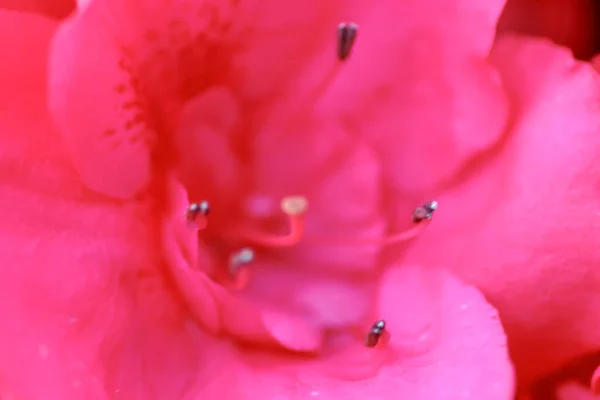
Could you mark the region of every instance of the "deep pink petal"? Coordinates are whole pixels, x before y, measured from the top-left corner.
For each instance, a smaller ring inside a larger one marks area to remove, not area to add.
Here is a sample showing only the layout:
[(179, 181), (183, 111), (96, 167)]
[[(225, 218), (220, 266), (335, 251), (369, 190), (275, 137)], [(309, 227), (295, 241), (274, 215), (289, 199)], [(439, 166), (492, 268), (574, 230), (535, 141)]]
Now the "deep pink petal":
[[(45, 110), (45, 70), (48, 44), (56, 26), (54, 22), (38, 16), (0, 11), (0, 39), (3, 49), (3, 61), (0, 76), (0, 107), (3, 111), (0, 116), (0, 123), (2, 127), (0, 168), (3, 172), (0, 179), (1, 202), (0, 255), (2, 267), (0, 317), (4, 323), (0, 343), (0, 393), (20, 399), (57, 398), (69, 399), (83, 396), (92, 400), (103, 398), (99, 384), (93, 382), (93, 373), (88, 366), (80, 362), (76, 349), (63, 345), (70, 326), (70, 313), (59, 312), (77, 297), (77, 290), (62, 292), (58, 288), (67, 282), (70, 287), (85, 284), (88, 277), (76, 276), (73, 260), (87, 257), (83, 247), (75, 252), (55, 252), (58, 242), (66, 249), (86, 245), (86, 241), (71, 229), (60, 233), (59, 228), (92, 223), (91, 220), (77, 221), (70, 212), (69, 205), (74, 199), (82, 196), (83, 188), (74, 175), (61, 142), (53, 131), (51, 122)], [(41, 290), (43, 281), (48, 283), (45, 291)], [(49, 258), (55, 259), (51, 266), (47, 262)], [(20, 34), (25, 29), (28, 35)], [(93, 270), (93, 263), (88, 267)]]
[(592, 392), (596, 395), (600, 395), (600, 367), (597, 367), (592, 376), (590, 384)]
[[(251, 399), (278, 398), (310, 399), (314, 398), (337, 399), (376, 398), (380, 399), (397, 398), (424, 399), (453, 398), (510, 399), (513, 392), (512, 368), (507, 353), (506, 343), (497, 314), (485, 301), (477, 290), (463, 284), (445, 272), (409, 267), (394, 267), (383, 277), (377, 316), (386, 319), (391, 339), (387, 348), (366, 348), (363, 344), (364, 336), (349, 338), (342, 345), (346, 350), (335, 350), (316, 361), (292, 359), (282, 355), (248, 352), (227, 348), (223, 344), (215, 343), (212, 348), (220, 348), (220, 359), (215, 361), (214, 368), (197, 379), (205, 385), (197, 385), (198, 393), (207, 398), (214, 396)], [(422, 329), (406, 329), (413, 324), (420, 324)]]
[(600, 252), (596, 239), (600, 233), (600, 203), (598, 192), (600, 137), (597, 133), (600, 120), (597, 104), (600, 79), (590, 65), (575, 61), (569, 52), (546, 41), (506, 36), (499, 41), (492, 55), (493, 62), (498, 68), (513, 106), (513, 122), (510, 137), (490, 155), (490, 160), (472, 164), (470, 179), (439, 196), (440, 208), (427, 232), (411, 250), (408, 259), (434, 265), (449, 265), (456, 273), (480, 287), (499, 311), (511, 343), (511, 351), (524, 383), (538, 374), (548, 372), (570, 359), (598, 348), (600, 339), (596, 309), (600, 306), (598, 265)]
[[(280, 8), (265, 8), (263, 3), (202, 1), (193, 4), (177, 0), (167, 2), (151, 1), (147, 2), (100, 0), (85, 5), (77, 16), (63, 26), (55, 41), (51, 67), (50, 105), (58, 126), (74, 156), (79, 173), (90, 188), (105, 194), (122, 198), (131, 197), (148, 184), (151, 173), (150, 159), (156, 143), (160, 149), (168, 148), (169, 137), (161, 137), (160, 133), (173, 129), (183, 102), (216, 83), (233, 80), (243, 80), (241, 87), (252, 90), (250, 83), (278, 75), (267, 70), (274, 65), (287, 76), (291, 70), (279, 64), (297, 68), (302, 46), (311, 47), (314, 40), (305, 35), (280, 34), (297, 26), (299, 21), (331, 14), (331, 8), (312, 3)], [(264, 49), (281, 58), (282, 63), (264, 63)], [(280, 86), (283, 79), (280, 72), (275, 84)], [(291, 54), (295, 57), (283, 57), (282, 53)], [(263, 44), (265, 37), (272, 46)], [(311, 30), (311, 38), (319, 30)], [(248, 57), (260, 63), (250, 63)]]
[[(384, 188), (390, 187), (405, 193), (435, 188), (453, 178), (466, 162), (495, 144), (501, 136), (506, 125), (507, 105), (497, 74), (484, 59), (490, 46), (502, 2), (436, 2), (429, 7), (423, 5), (413, 6), (391, 1), (380, 1), (359, 17), (360, 30), (351, 58), (341, 67), (337, 77), (315, 107), (317, 112), (335, 116), (341, 120), (345, 129), (363, 138), (372, 146), (383, 163)], [(303, 85), (314, 80), (313, 75), (327, 71), (331, 68), (330, 58), (323, 56), (318, 67), (311, 69), (299, 84)]]
[(307, 214), (305, 240), (290, 252), (298, 264), (297, 268), (313, 269), (317, 259), (320, 270), (325, 266), (332, 270), (373, 270), (380, 248), (377, 244), (352, 246), (363, 238), (383, 237), (387, 224), (381, 213), (381, 173), (380, 162), (371, 148), (350, 135), (337, 123), (322, 119), (295, 127), (290, 133), (276, 130), (266, 130), (259, 133), (255, 145), (256, 158), (254, 174), (251, 178), (254, 182), (253, 192), (277, 204), (276, 199), (292, 194), (298, 193), (308, 198), (310, 210)]
[(570, 382), (563, 385), (557, 390), (556, 399), (559, 400), (596, 400), (600, 398), (600, 396), (594, 394), (587, 388), (578, 383), (574, 382)]
[(54, 39), (50, 63), (50, 109), (74, 160), (79, 173), (88, 187), (101, 193), (121, 198), (131, 197), (147, 186), (151, 176), (151, 148), (157, 134), (148, 124), (147, 109), (143, 103), (145, 99), (139, 88), (127, 59), (111, 34), (100, 22), (99, 16), (89, 9), (62, 25)]
[(75, 8), (75, 0), (0, 0), (0, 8), (25, 12), (36, 13), (56, 18), (63, 18), (70, 14)]
[[(0, 261), (2, 265), (0, 318), (5, 322), (0, 343), (0, 390), (19, 399), (80, 399), (101, 400), (114, 397), (117, 390), (126, 399), (179, 398), (185, 391), (196, 372), (201, 351), (200, 333), (175, 294), (161, 248), (160, 204), (149, 198), (127, 203), (112, 202), (87, 190), (74, 169), (68, 152), (50, 120), (45, 104), (47, 45), (56, 26), (43, 18), (2, 12), (0, 27), (4, 58), (0, 84), (2, 138), (0, 216)], [(18, 34), (25, 26), (29, 35)]]

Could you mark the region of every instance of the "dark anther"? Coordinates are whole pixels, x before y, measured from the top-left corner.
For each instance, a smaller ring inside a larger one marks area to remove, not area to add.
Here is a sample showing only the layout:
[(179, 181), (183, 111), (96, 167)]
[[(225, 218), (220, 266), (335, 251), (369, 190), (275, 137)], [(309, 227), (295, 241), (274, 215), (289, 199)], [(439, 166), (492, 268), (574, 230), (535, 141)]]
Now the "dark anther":
[(190, 204), (190, 205), (186, 211), (186, 218), (191, 220), (195, 219), (198, 215), (199, 214), (206, 216), (210, 213), (210, 206), (208, 202), (206, 201), (202, 201), (198, 203), (194, 203)]
[(438, 207), (437, 201), (429, 201), (422, 205), (416, 208), (413, 212), (413, 221), (416, 223), (420, 222), (425, 219), (430, 219), (435, 211)]
[(338, 59), (344, 61), (348, 58), (350, 54), (358, 32), (358, 25), (351, 23), (339, 23), (337, 31), (338, 31), (337, 52)]
[(385, 329), (385, 321), (379, 320), (374, 323), (369, 331), (366, 336), (365, 341), (365, 345), (368, 347), (375, 347), (378, 343), (381, 335)]

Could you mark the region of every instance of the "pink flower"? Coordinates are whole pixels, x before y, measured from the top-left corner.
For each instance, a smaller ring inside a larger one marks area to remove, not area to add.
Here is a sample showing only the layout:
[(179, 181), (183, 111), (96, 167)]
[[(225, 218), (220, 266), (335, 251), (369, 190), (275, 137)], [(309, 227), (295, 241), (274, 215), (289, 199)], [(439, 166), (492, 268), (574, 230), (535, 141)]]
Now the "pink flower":
[[(242, 168), (244, 148), (230, 148), (264, 140), (254, 133), (227, 143), (226, 129), (249, 104), (240, 109), (227, 90), (207, 90), (191, 103), (182, 101), (193, 93), (170, 92), (176, 80), (146, 88), (157, 93), (137, 100), (153, 100), (167, 128), (174, 122), (175, 129), (149, 131), (133, 111), (126, 72), (119, 69), (119, 48), (98, 22), (108, 15), (99, 1), (64, 26), (55, 39), (51, 63), (50, 104), (62, 136), (54, 129), (45, 108), (45, 55), (54, 24), (40, 18), (2, 12), (2, 41), (10, 49), (3, 73), (3, 191), (3, 270), (1, 315), (4, 321), (0, 369), (2, 395), (22, 399), (309, 398), (402, 397), (429, 399), (450, 395), (505, 399), (512, 393), (512, 372), (501, 327), (495, 312), (477, 291), (443, 271), (395, 262), (375, 263), (378, 245), (325, 247), (308, 243), (318, 233), (333, 238), (381, 237), (387, 224), (373, 180), (379, 176), (378, 161), (367, 148), (349, 137), (336, 138), (334, 130), (304, 142), (292, 135), (289, 142), (324, 147), (322, 155), (340, 157), (340, 166), (328, 172), (317, 170), (319, 153), (304, 158), (304, 172), (315, 171), (315, 179), (302, 192), (312, 201), (306, 217), (306, 244), (288, 251), (265, 248), (245, 271), (250, 271), (248, 287), (237, 294), (217, 283), (220, 276), (209, 268), (224, 270), (221, 260), (241, 245), (245, 229), (275, 232), (281, 221), (259, 220), (255, 202), (244, 212), (242, 201), (250, 187), (266, 198), (278, 198), (286, 188), (275, 183), (288, 165), (257, 151), (253, 165)], [(202, 247), (182, 216), (189, 200), (174, 174), (177, 166), (192, 198), (208, 198), (213, 206), (206, 230), (200, 232)], [(272, 72), (272, 83), (259, 86), (239, 98), (259, 100), (273, 96), (285, 75)], [(381, 317), (387, 321), (380, 343), (371, 349), (363, 344), (370, 325)], [(186, 88), (219, 82), (219, 68), (210, 76), (190, 76)], [(14, 41), (15, 27), (25, 25), (29, 34)], [(142, 83), (163, 66), (149, 63)], [(250, 65), (252, 52), (267, 51), (255, 46), (240, 65)], [(184, 106), (181, 121), (169, 121)], [(247, 186), (252, 170), (258, 182)], [(269, 66), (256, 61), (257, 72)], [(178, 145), (179, 158), (168, 149)], [(240, 71), (240, 78), (250, 78), (249, 71)], [(166, 49), (178, 48), (172, 41)], [(199, 146), (188, 145), (199, 138)]]
[[(9, 322), (0, 341), (0, 391), (23, 399), (409, 398), (413, 399), (464, 398), (509, 399), (512, 393), (512, 373), (498, 316), (480, 293), (445, 270), (452, 270), (482, 288), (502, 313), (503, 322), (516, 341), (514, 352), (526, 379), (599, 345), (595, 332), (579, 329), (595, 324), (594, 316), (574, 315), (571, 306), (593, 301), (591, 265), (599, 256), (590, 238), (598, 229), (590, 164), (596, 138), (588, 128), (592, 113), (581, 105), (598, 78), (583, 64), (565, 75), (573, 60), (550, 45), (517, 38), (503, 39), (486, 62), (501, 4), (473, 2), (454, 9), (453, 2), (433, 1), (410, 8), (385, 0), (368, 7), (331, 2), (268, 3), (264, 2), (149, 2), (92, 0), (58, 30), (51, 49), (49, 103), (56, 130), (45, 108), (45, 54), (54, 26), (38, 17), (1, 13), (1, 39), (12, 51), (2, 75), (3, 145), (3, 240), (2, 318)], [(439, 196), (442, 206), (433, 223), (411, 245), (383, 247), (384, 237), (411, 227), (410, 214), (416, 205)], [(305, 214), (287, 219), (306, 227), (301, 242), (292, 247), (264, 245), (289, 223), (277, 206), (279, 199), (299, 193), (311, 202)], [(360, 36), (347, 62), (334, 61), (332, 28), (345, 19), (360, 24)], [(187, 226), (183, 215), (189, 203), (208, 199), (212, 209), (200, 233)], [(255, 260), (238, 270), (227, 271), (229, 257), (248, 244), (255, 245)], [(382, 318), (387, 322), (383, 338), (374, 348), (363, 346), (370, 324)], [(27, 24), (29, 35), (14, 42), (16, 24)], [(538, 295), (538, 286), (562, 293), (558, 299)], [(552, 68), (540, 75), (539, 58)], [(577, 266), (564, 274), (565, 259)], [(545, 357), (534, 365), (525, 357)], [(23, 62), (25, 48), (33, 58)]]

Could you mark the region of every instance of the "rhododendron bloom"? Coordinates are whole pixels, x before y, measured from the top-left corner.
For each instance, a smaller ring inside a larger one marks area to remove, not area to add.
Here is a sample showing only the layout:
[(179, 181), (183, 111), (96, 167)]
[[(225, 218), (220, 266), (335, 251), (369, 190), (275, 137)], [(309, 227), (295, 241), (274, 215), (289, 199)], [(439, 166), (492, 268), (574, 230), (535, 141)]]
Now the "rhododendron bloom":
[[(550, 322), (545, 304), (524, 295), (540, 280), (564, 296), (552, 304), (558, 322), (574, 318), (564, 304), (581, 301), (571, 286), (595, 276), (580, 266), (598, 255), (584, 239), (599, 226), (588, 213), (573, 215), (572, 192), (585, 211), (593, 208), (584, 178), (568, 186), (594, 151), (592, 134), (572, 135), (581, 126), (562, 124), (564, 140), (542, 115), (568, 95), (580, 102), (590, 90), (570, 90), (581, 82), (598, 84), (589, 66), (579, 65), (561, 93), (544, 96), (560, 78), (565, 55), (548, 44), (517, 38), (502, 39), (488, 59), (502, 2), (434, 0), (405, 4), (384, 0), (365, 5), (355, 2), (269, 2), (92, 0), (81, 2), (78, 13), (58, 27), (38, 17), (2, 12), (0, 38), (10, 50), (2, 77), (2, 170), (2, 293), (1, 318), (9, 322), (0, 339), (0, 394), (19, 399), (307, 399), (311, 398), (510, 399), (513, 394), (513, 373), (499, 316), (478, 290), (454, 275), (459, 273), (491, 296), (516, 341), (515, 358), (532, 356), (518, 341), (539, 338)], [(546, 357), (543, 365), (520, 363), (524, 377), (533, 376), (599, 344), (592, 332), (573, 346), (566, 346), (575, 328), (557, 328), (550, 347), (541, 341), (535, 350)], [(359, 32), (350, 52), (336, 60), (336, 29), (344, 20), (358, 24)], [(569, 280), (549, 281), (565, 265), (554, 262), (552, 248), (579, 262)], [(554, 226), (568, 224), (582, 246), (576, 251)], [(532, 199), (555, 210), (545, 225)], [(533, 55), (555, 68), (538, 77)], [(543, 182), (566, 181), (554, 199)], [(29, 35), (14, 41), (15, 26), (27, 24)], [(544, 173), (548, 159), (570, 161)], [(552, 154), (548, 137), (561, 144)], [(523, 262), (532, 268), (531, 274), (521, 274)], [(24, 67), (21, 54), (32, 54)], [(573, 106), (568, 112), (589, 112)]]

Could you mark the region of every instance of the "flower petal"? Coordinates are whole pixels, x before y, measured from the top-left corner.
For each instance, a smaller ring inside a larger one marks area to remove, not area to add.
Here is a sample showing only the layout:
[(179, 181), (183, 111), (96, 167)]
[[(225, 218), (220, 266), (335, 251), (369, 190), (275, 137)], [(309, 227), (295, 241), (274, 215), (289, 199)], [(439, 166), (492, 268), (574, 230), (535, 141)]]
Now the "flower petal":
[[(202, 259), (199, 254), (203, 250), (197, 248), (198, 237), (196, 231), (189, 229), (183, 217), (187, 202), (184, 189), (179, 185), (171, 184), (172, 204), (174, 213), (172, 218), (167, 220), (163, 229), (163, 246), (167, 258), (170, 273), (179, 289), (189, 309), (202, 329), (213, 334), (226, 335), (242, 341), (277, 347), (282, 346), (293, 351), (310, 352), (318, 350), (321, 345), (321, 333), (301, 319), (272, 309), (264, 309), (259, 305), (230, 292), (209, 279), (197, 263)], [(294, 331), (287, 328), (294, 325)]]
[(600, 397), (598, 395), (594, 395), (590, 390), (586, 388), (582, 385), (575, 382), (570, 382), (563, 385), (557, 390), (556, 399), (559, 400), (596, 400)]
[(569, 52), (546, 41), (519, 37), (503, 37), (497, 44), (491, 58), (502, 74), (504, 86), (513, 104), (513, 123), (510, 138), (488, 155), (489, 159), (470, 165), (472, 177), (438, 197), (440, 208), (432, 225), (408, 253), (408, 260), (433, 265), (449, 265), (458, 275), (480, 287), (499, 311), (511, 343), (511, 351), (523, 382), (540, 374), (550, 372), (568, 360), (597, 349), (600, 345), (599, 321), (595, 310), (600, 306), (598, 265), (600, 253), (596, 238), (600, 235), (600, 200), (598, 196), (600, 137), (597, 133), (600, 122), (597, 93), (600, 89), (600, 79), (590, 65), (575, 61)]
[(101, 193), (120, 198), (129, 198), (147, 186), (151, 176), (151, 146), (157, 134), (147, 124), (142, 95), (134, 80), (133, 72), (108, 31), (103, 28), (92, 12), (84, 12), (64, 23), (55, 37), (50, 60), (50, 108), (60, 131), (69, 148), (79, 173), (88, 187)]
[(592, 376), (591, 381), (591, 389), (594, 395), (600, 395), (600, 367), (599, 367), (597, 368), (596, 368)]
[[(0, 197), (0, 240), (1, 288), (0, 317), (4, 323), (0, 343), (0, 391), (20, 399), (78, 399), (103, 400), (114, 397), (117, 391), (126, 399), (179, 398), (196, 372), (201, 351), (198, 332), (165, 273), (165, 260), (160, 244), (162, 211), (156, 199), (148, 197), (126, 203), (112, 201), (87, 190), (75, 171), (68, 153), (46, 110), (45, 86), (47, 49), (56, 25), (42, 18), (1, 11), (0, 16), (0, 37), (4, 51), (0, 96), (1, 156)], [(29, 35), (19, 35), (24, 26)]]
[[(49, 41), (57, 26), (54, 22), (42, 17), (0, 10), (0, 40), (3, 50), (3, 60), (0, 76), (0, 124), (1, 128), (0, 187), (0, 240), (1, 288), (0, 317), (3, 322), (0, 343), (0, 394), (20, 399), (54, 398), (69, 399), (85, 397), (91, 400), (104, 399), (101, 385), (94, 378), (94, 372), (84, 363), (75, 348), (63, 345), (71, 326), (70, 314), (56, 312), (72, 301), (78, 299), (77, 292), (56, 290), (62, 285), (71, 286), (85, 284), (90, 275), (83, 277), (74, 273), (72, 260), (86, 258), (85, 248), (88, 243), (68, 229), (74, 222), (68, 204), (85, 192), (67, 160), (66, 152), (45, 109), (46, 60)], [(72, 250), (71, 246), (82, 246), (76, 251), (54, 252), (57, 243), (61, 243), (64, 250)], [(43, 292), (40, 282), (45, 281), (53, 284)], [(92, 220), (86, 219), (77, 224), (90, 224)], [(55, 259), (56, 264), (48, 265), (49, 258)], [(98, 215), (92, 205), (92, 218)], [(57, 204), (56, 196), (65, 199)], [(83, 303), (76, 306), (84, 309), (87, 305)], [(87, 265), (93, 271), (93, 262)]]
[(64, 18), (74, 10), (75, 6), (75, 0), (0, 0), (0, 8), (25, 12), (37, 13), (51, 17), (58, 18)]
[[(204, 384), (196, 387), (198, 397), (207, 398), (218, 395), (227, 398), (263, 399), (267, 398), (322, 399), (344, 399), (367, 398), (380, 399), (403, 398), (430, 400), (435, 399), (510, 399), (513, 393), (513, 376), (502, 328), (496, 313), (477, 290), (463, 284), (446, 272), (435, 270), (423, 270), (417, 267), (393, 267), (382, 279), (382, 289), (378, 311), (388, 324), (391, 340), (387, 348), (366, 348), (363, 343), (364, 337), (352, 338), (333, 354), (325, 354), (323, 359), (318, 361), (291, 359), (281, 354), (260, 354), (231, 349), (222, 352), (222, 358), (214, 364), (215, 368), (197, 379)], [(415, 322), (415, 318), (421, 318), (418, 311), (426, 311), (430, 318), (425, 318), (440, 333), (426, 346), (421, 346), (422, 332), (413, 331), (413, 335), (396, 335), (395, 329), (405, 330), (405, 324)], [(401, 290), (394, 290), (398, 285), (406, 289), (414, 288), (414, 295), (430, 295), (428, 303), (436, 311), (413, 304), (411, 296), (404, 296)], [(422, 294), (421, 289), (432, 291)]]
[[(379, 1), (358, 19), (360, 32), (351, 57), (340, 68), (340, 72), (316, 106), (316, 112), (338, 117), (357, 135), (364, 138), (375, 149), (383, 164), (384, 186), (399, 190), (412, 192), (435, 188), (452, 179), (467, 161), (494, 145), (501, 138), (506, 123), (507, 105), (496, 71), (490, 67), (485, 59), (495, 31), (495, 22), (503, 2), (453, 1), (437, 1), (429, 7), (419, 3), (412, 6), (405, 2)], [(325, 52), (320, 61), (320, 71), (328, 71), (331, 55)], [(299, 86), (305, 85), (319, 68), (314, 67), (299, 82)]]
[[(380, 163), (370, 147), (359, 141), (337, 123), (321, 119), (314, 121), (308, 121), (289, 132), (266, 130), (258, 133), (254, 147), (256, 156), (253, 170), (254, 191), (263, 196), (277, 199), (297, 193), (309, 199), (310, 211), (306, 216), (306, 226), (305, 239), (290, 252), (290, 256), (299, 261), (296, 268), (315, 269), (327, 268), (331, 270), (348, 271), (372, 270), (378, 262), (377, 257), (381, 246), (374, 244), (351, 245), (365, 237), (370, 238), (384, 236), (386, 223), (380, 212), (381, 203), (380, 186), (381, 178)], [(335, 241), (341, 238), (341, 244)]]

